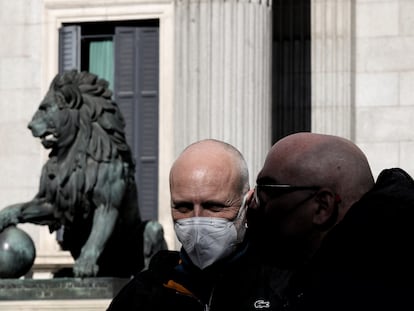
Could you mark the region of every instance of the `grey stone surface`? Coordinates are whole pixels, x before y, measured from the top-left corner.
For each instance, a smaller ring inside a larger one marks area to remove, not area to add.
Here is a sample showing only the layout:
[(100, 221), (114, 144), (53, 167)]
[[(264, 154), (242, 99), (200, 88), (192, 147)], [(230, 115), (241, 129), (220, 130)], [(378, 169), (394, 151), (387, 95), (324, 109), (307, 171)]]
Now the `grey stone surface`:
[(67, 299), (112, 299), (119, 291), (130, 279), (118, 278), (58, 278), (56, 279), (0, 279), (0, 300), (44, 300)]

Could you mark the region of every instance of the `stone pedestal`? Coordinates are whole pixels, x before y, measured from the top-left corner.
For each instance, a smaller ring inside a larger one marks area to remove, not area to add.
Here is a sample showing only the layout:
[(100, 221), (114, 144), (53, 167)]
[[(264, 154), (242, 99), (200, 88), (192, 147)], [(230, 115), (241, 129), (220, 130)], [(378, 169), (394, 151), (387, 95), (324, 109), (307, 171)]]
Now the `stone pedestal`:
[(108, 278), (87, 278), (83, 279), (77, 278), (60, 278), (58, 279), (45, 279), (41, 280), (27, 279), (6, 279), (0, 280), (0, 310), (14, 311), (32, 311), (36, 310), (65, 311), (73, 310), (80, 311), (105, 311), (112, 299), (130, 279)]

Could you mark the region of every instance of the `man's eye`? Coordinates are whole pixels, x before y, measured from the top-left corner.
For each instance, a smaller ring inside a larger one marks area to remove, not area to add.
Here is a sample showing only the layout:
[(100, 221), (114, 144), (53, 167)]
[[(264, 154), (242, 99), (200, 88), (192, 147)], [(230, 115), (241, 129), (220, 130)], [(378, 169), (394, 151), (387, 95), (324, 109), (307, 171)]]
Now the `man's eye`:
[(189, 204), (178, 204), (173, 206), (173, 209), (180, 213), (187, 213), (193, 210), (193, 206)]
[(222, 204), (216, 203), (205, 203), (204, 205), (203, 203), (203, 208), (212, 212), (219, 212), (223, 211), (223, 210), (226, 206)]

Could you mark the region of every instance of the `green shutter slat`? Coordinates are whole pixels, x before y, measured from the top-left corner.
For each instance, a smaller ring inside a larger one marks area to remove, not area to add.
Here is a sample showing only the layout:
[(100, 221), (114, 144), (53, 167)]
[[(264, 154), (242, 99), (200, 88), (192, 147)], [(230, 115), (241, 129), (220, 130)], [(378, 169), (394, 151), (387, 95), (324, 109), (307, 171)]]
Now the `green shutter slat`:
[(159, 50), (158, 39), (158, 28), (147, 28), (117, 27), (115, 33), (115, 98), (125, 118), (127, 140), (133, 151), (136, 161), (136, 179), (138, 188), (140, 212), (142, 219), (157, 219), (158, 215), (158, 95)]
[(159, 80), (158, 76), (159, 68), (159, 35), (158, 28), (140, 28), (138, 31), (138, 65), (139, 69), (138, 74), (138, 82), (140, 109), (138, 124), (138, 139), (139, 143), (138, 147), (139, 153), (138, 164), (140, 171), (139, 182), (142, 188), (141, 195), (143, 205), (153, 206), (152, 210), (145, 210), (145, 217), (155, 219), (157, 218), (158, 202), (158, 131), (159, 124), (158, 119), (158, 88)]
[(154, 162), (158, 154), (158, 65), (158, 29), (145, 28), (140, 30), (140, 39), (139, 37), (140, 47), (138, 56), (141, 70), (139, 72), (138, 81), (140, 93), (139, 94), (141, 105), (141, 113), (139, 121), (142, 126), (139, 127), (140, 141), (144, 142), (141, 148), (141, 156), (148, 157), (154, 157)]
[(64, 71), (75, 69), (80, 70), (80, 41), (81, 31), (80, 26), (64, 26), (59, 29), (59, 72), (61, 73)]
[(125, 131), (127, 140), (135, 156), (137, 155), (137, 151), (135, 147), (137, 138), (135, 128), (134, 130), (136, 104), (137, 100), (136, 91), (136, 70), (137, 66), (136, 59), (136, 32), (135, 28), (128, 28), (120, 27), (115, 29), (115, 100), (119, 107), (124, 117), (126, 125)]

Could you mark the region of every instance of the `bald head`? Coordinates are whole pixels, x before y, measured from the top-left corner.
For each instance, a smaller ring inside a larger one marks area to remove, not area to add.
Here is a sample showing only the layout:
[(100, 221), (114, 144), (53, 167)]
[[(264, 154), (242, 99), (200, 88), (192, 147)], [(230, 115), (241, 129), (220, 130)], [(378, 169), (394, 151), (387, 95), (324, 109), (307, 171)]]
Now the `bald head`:
[[(249, 177), (247, 164), (242, 155), (235, 147), (227, 143), (218, 140), (210, 139), (206, 139), (194, 143), (190, 145), (181, 153), (172, 166), (170, 173), (170, 183), (174, 175), (179, 170), (183, 170), (190, 171), (189, 175), (198, 174), (207, 171), (217, 170), (218, 174), (226, 173), (228, 179), (227, 182), (234, 182), (234, 189), (238, 192), (243, 193), (249, 190)], [(217, 177), (213, 179), (217, 181)]]
[(295, 185), (314, 185), (324, 187), (329, 187), (334, 191), (339, 194), (342, 200), (342, 207), (340, 211), (340, 219), (351, 205), (357, 201), (368, 191), (373, 187), (374, 181), (369, 164), (366, 157), (363, 153), (355, 144), (348, 140), (337, 136), (309, 133), (305, 133), (298, 133), (290, 135), (280, 140), (271, 148), (259, 177), (268, 175), (276, 178), (278, 182), (289, 183)]

